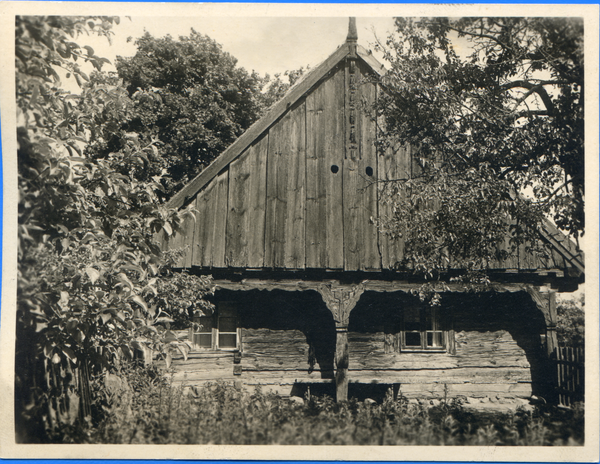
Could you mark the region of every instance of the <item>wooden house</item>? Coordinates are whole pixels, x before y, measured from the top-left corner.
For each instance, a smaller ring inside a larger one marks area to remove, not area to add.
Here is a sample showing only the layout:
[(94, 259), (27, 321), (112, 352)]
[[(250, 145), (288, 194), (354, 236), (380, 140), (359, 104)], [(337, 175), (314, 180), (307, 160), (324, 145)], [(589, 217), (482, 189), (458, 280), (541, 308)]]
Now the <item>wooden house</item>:
[(395, 268), (403, 255), (403, 244), (378, 231), (375, 219), (388, 213), (375, 179), (394, 179), (411, 176), (414, 157), (409, 147), (396, 153), (376, 151), (376, 123), (370, 108), (381, 90), (371, 78), (385, 71), (369, 52), (357, 44), (356, 29), (351, 19), (347, 41), (289, 91), (286, 96), (172, 199), (168, 206), (178, 208), (191, 204), (197, 211), (197, 221), (187, 221), (184, 234), (162, 238), (164, 248), (186, 248), (179, 267), (193, 273), (213, 275), (216, 286), (214, 314), (195, 318), (202, 328), (190, 334), (195, 350), (182, 368), (181, 380), (190, 385), (226, 378), (248, 386), (259, 385), (286, 393), (301, 391), (307, 385), (332, 389), (339, 400), (363, 385), (390, 387), (405, 396), (527, 397), (546, 394), (552, 383), (547, 354), (557, 345), (555, 291), (573, 291), (583, 279), (583, 254), (550, 223), (540, 229), (540, 239), (552, 245), (552, 259), (542, 260), (521, 249), (519, 254), (489, 271), (498, 292), (477, 294), (466, 292), (464, 286), (451, 282), (439, 308), (425, 306), (410, 291), (423, 284), (405, 270)]

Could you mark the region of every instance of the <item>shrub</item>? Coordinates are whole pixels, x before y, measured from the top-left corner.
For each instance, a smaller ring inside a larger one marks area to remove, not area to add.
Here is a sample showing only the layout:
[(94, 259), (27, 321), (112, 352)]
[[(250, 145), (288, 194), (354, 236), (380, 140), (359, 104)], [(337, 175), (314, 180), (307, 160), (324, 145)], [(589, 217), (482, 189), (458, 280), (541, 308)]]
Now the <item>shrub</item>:
[(104, 405), (105, 419), (87, 435), (89, 443), (202, 444), (359, 445), (476, 445), (480, 446), (515, 445), (577, 445), (583, 443), (583, 409), (566, 410), (549, 407), (528, 411), (521, 409), (513, 413), (485, 413), (466, 410), (458, 401), (445, 402), (433, 407), (410, 403), (404, 399), (394, 400), (390, 393), (380, 405), (354, 400), (337, 403), (329, 397), (306, 396), (302, 405), (273, 393), (265, 393), (258, 387), (252, 394), (223, 382), (209, 384), (199, 388), (184, 388), (176, 385), (167, 377), (156, 376), (148, 379), (148, 372), (144, 367), (120, 372), (122, 383), (115, 382), (114, 392)]

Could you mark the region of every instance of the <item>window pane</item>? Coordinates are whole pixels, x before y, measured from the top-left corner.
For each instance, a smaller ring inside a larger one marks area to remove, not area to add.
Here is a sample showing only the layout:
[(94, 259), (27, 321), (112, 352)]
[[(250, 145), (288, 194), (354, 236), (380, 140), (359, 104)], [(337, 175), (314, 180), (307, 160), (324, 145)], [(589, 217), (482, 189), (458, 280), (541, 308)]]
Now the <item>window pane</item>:
[(443, 347), (443, 336), (442, 338), (443, 333), (441, 332), (427, 332), (427, 346), (430, 347)]
[(405, 343), (407, 347), (421, 347), (421, 334), (418, 332), (406, 332), (405, 335)]
[(220, 317), (219, 320), (219, 326), (218, 328), (220, 332), (235, 332), (237, 327), (236, 320), (235, 318), (225, 317)]
[(211, 348), (212, 346), (212, 334), (208, 333), (209, 334), (203, 333), (196, 333), (192, 336), (194, 337), (194, 344), (205, 348)]
[(440, 329), (439, 324), (439, 308), (428, 308), (426, 311), (426, 330), (431, 330), (436, 331)]
[(234, 348), (236, 347), (237, 335), (235, 334), (228, 334), (220, 333), (219, 336), (219, 347), (222, 348)]

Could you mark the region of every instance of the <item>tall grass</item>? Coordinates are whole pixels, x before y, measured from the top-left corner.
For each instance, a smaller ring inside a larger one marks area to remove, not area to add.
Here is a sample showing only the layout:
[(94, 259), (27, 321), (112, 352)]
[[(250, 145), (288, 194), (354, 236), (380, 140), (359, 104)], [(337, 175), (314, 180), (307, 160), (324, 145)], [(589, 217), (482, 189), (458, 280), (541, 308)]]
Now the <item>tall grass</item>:
[(192, 391), (174, 386), (159, 376), (150, 381), (142, 374), (129, 372), (128, 382), (124, 382), (103, 402), (104, 419), (87, 434), (87, 442), (97, 443), (192, 444), (282, 444), (305, 445), (530, 445), (583, 445), (583, 408), (568, 410), (548, 408), (531, 411), (519, 410), (514, 413), (481, 413), (468, 411), (456, 402), (444, 402), (434, 407), (408, 403), (405, 399), (395, 400), (389, 394), (381, 404), (371, 404), (354, 400), (338, 403), (327, 397), (306, 397), (304, 405), (258, 389), (253, 393), (238, 390), (225, 383), (210, 384)]

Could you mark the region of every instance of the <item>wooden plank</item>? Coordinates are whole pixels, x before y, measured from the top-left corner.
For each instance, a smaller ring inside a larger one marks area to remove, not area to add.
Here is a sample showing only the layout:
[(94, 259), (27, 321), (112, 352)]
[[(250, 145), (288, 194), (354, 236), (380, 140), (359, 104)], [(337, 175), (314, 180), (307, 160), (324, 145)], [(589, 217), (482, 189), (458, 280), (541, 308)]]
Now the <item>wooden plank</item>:
[(319, 130), (324, 126), (324, 104), (323, 100), (325, 88), (329, 86), (327, 81), (306, 97), (306, 123), (307, 137), (306, 168), (306, 220), (305, 224), (306, 256), (306, 268), (325, 268), (327, 264), (327, 238), (325, 225), (326, 221), (326, 191), (325, 176), (319, 174), (330, 168), (326, 165), (322, 148), (323, 140), (319, 135)]
[(284, 260), (284, 268), (289, 269), (303, 269), (305, 265), (305, 200), (306, 196), (305, 185), (306, 163), (306, 107), (304, 101), (299, 106), (293, 109), (290, 116), (287, 139), (289, 143), (289, 149), (286, 162), (288, 171), (287, 182), (287, 201), (285, 229)]
[(267, 165), (268, 141), (268, 135), (266, 135), (250, 148), (254, 160), (251, 164), (249, 192), (246, 193), (249, 199), (248, 220), (246, 232), (249, 236), (247, 241), (248, 245), (248, 266), (252, 268), (259, 268), (263, 266), (265, 253), (265, 233), (266, 199)]
[(344, 271), (355, 271), (360, 269), (360, 249), (363, 245), (360, 240), (360, 231), (361, 227), (359, 214), (360, 200), (359, 184), (361, 175), (359, 163), (360, 154), (360, 146), (358, 142), (357, 116), (359, 112), (358, 107), (357, 82), (360, 76), (356, 60), (348, 59), (345, 64), (345, 111), (344, 146), (345, 147), (344, 162), (342, 171), (343, 183), (343, 195), (344, 257)]
[(373, 106), (376, 101), (376, 84), (368, 82), (367, 69), (359, 67), (361, 80), (358, 84), (357, 132), (359, 139), (359, 152), (358, 171), (359, 175), (357, 186), (358, 223), (357, 228), (359, 248), (360, 261), (359, 269), (368, 271), (381, 270), (381, 256), (379, 251), (377, 226), (375, 222), (378, 214), (377, 186), (374, 182), (378, 175), (377, 168), (377, 155), (375, 143), (376, 139), (376, 126)]
[(221, 268), (225, 267), (225, 255), (226, 229), (228, 206), (228, 185), (229, 171), (225, 170), (217, 176), (215, 190), (215, 207), (213, 240), (212, 263), (213, 267)]
[(335, 374), (336, 392), (336, 401), (346, 401), (348, 398), (348, 380), (349, 354), (348, 335), (347, 328), (340, 327), (336, 327), (336, 339), (335, 362), (336, 370)]
[(182, 263), (184, 268), (190, 268), (192, 265), (193, 252), (193, 248), (195, 237), (195, 224), (196, 220), (192, 217), (187, 217), (184, 222), (182, 226), (183, 233), (182, 236), (182, 243), (184, 250), (184, 254), (182, 258)]
[[(343, 269), (343, 252), (344, 248), (343, 241), (343, 211), (341, 207), (343, 199), (343, 178), (342, 174), (344, 150), (343, 141), (343, 130), (344, 118), (343, 114), (344, 96), (344, 73), (341, 69), (330, 80), (331, 86), (325, 89), (325, 106), (324, 110), (325, 116), (323, 131), (325, 139), (323, 145), (325, 157), (325, 169), (317, 175), (325, 176), (326, 194), (326, 220), (325, 225), (327, 237), (326, 243), (327, 253), (326, 269)], [(339, 170), (337, 173), (332, 172), (332, 166), (338, 166)], [(323, 223), (318, 226), (323, 227)]]
[(215, 203), (216, 193), (216, 180), (213, 180), (206, 189), (199, 193), (196, 199), (195, 205), (197, 217), (195, 226), (193, 250), (192, 265), (202, 267), (212, 267), (212, 257), (214, 230), (214, 226), (216, 202)]
[(251, 157), (252, 154), (250, 148), (229, 164), (229, 172), (228, 210), (226, 228), (226, 240), (225, 263), (228, 267), (237, 267), (235, 268), (247, 267), (248, 263), (248, 236), (250, 232), (248, 229), (248, 203), (251, 165), (253, 161)]
[(348, 44), (342, 44), (331, 56), (309, 73), (295, 86), (262, 118), (254, 124), (203, 171), (188, 184), (167, 203), (167, 208), (179, 208), (199, 191), (223, 169), (240, 154), (286, 112), (291, 105), (308, 92), (336, 66), (343, 59), (349, 54)]
[(484, 372), (478, 371), (474, 369), (469, 370), (461, 369), (435, 370), (408, 370), (386, 369), (357, 369), (349, 368), (348, 372), (348, 376), (351, 381), (376, 381), (383, 382), (387, 381), (400, 382), (404, 384), (448, 384), (459, 385), (463, 384), (480, 385), (500, 384), (513, 385), (520, 383), (531, 383), (531, 378), (526, 369), (495, 372), (489, 369)]
[(378, 270), (381, 266), (381, 259), (378, 244), (378, 232), (375, 222), (378, 217), (377, 185), (378, 167), (375, 143), (376, 133), (376, 125), (372, 106), (375, 102), (377, 90), (376, 85), (368, 81), (368, 69), (358, 64), (355, 67), (351, 61), (345, 70), (348, 84), (346, 103), (346, 154), (344, 168), (344, 198), (345, 270)]
[(291, 125), (291, 115), (289, 112), (269, 130), (269, 143), (267, 160), (266, 216), (265, 239), (265, 267), (284, 268), (284, 254), (285, 250), (288, 191), (288, 166), (290, 147), (289, 133)]
[[(379, 153), (377, 166), (378, 176), (378, 219), (384, 223), (388, 220), (393, 218), (393, 210), (392, 205), (389, 201), (389, 196), (405, 195), (404, 191), (393, 188), (400, 184), (393, 184), (410, 178), (412, 174), (411, 159), (413, 155), (411, 147), (398, 144), (391, 144)], [(404, 240), (400, 237), (394, 239), (384, 232), (379, 231), (379, 244), (383, 269), (394, 269), (402, 260), (404, 256)], [(378, 120), (378, 130), (383, 130), (384, 120)]]
[[(343, 117), (344, 97), (344, 69), (337, 69), (335, 74), (326, 80), (307, 97), (306, 104), (307, 157), (306, 172), (307, 185), (306, 198), (306, 268), (339, 269), (343, 268), (343, 212), (341, 207), (343, 199), (342, 182), (343, 155), (344, 151)], [(336, 172), (331, 171), (333, 166), (337, 168)]]

